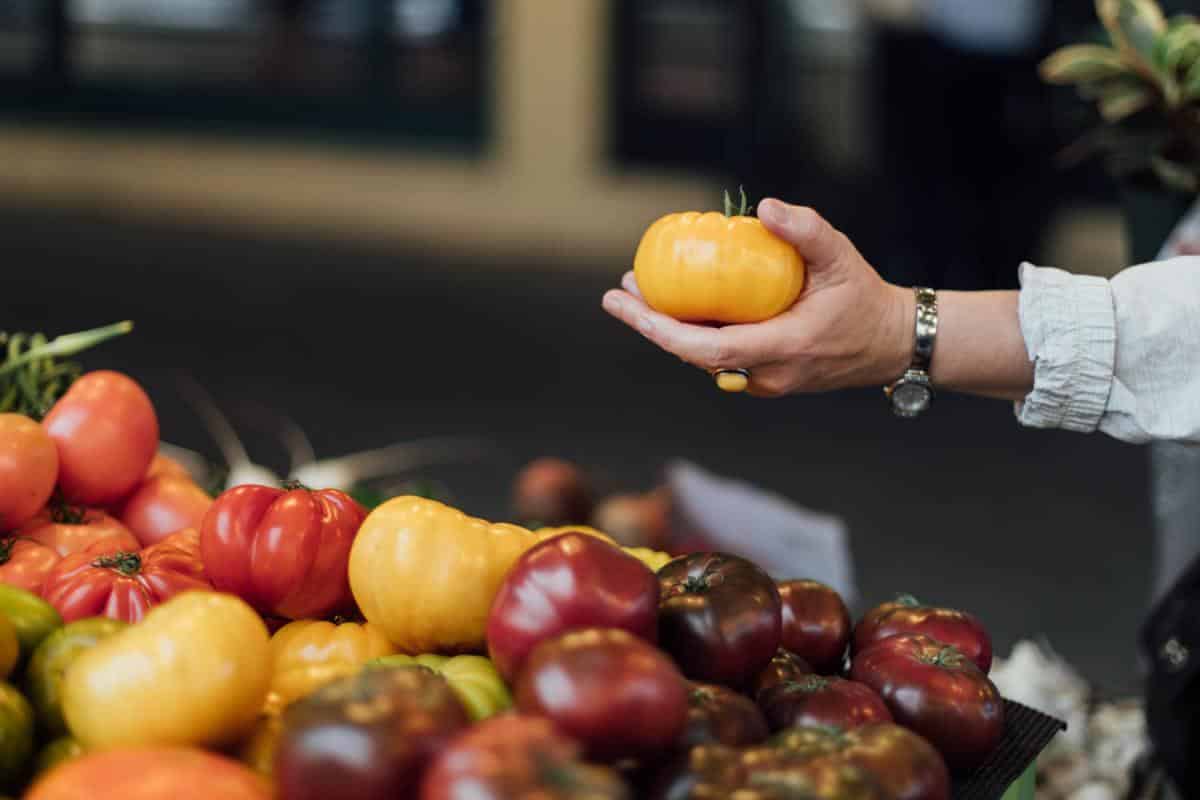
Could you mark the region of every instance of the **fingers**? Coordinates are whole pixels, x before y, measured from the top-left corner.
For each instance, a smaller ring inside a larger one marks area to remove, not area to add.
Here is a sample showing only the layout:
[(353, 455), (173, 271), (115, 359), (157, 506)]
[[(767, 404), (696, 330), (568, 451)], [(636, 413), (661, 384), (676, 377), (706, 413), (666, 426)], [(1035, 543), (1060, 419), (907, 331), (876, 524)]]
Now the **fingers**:
[(811, 208), (790, 205), (776, 199), (767, 198), (758, 204), (758, 217), (770, 231), (793, 245), (813, 270), (836, 264), (842, 260), (851, 246), (845, 238), (829, 223)]
[(603, 306), (606, 311), (636, 330), (660, 347), (687, 362), (706, 370), (752, 368), (753, 355), (739, 345), (739, 337), (729, 330), (682, 323), (649, 308), (641, 299), (626, 291), (613, 290), (604, 295)]
[(628, 271), (623, 275), (621, 283), (623, 288), (628, 292), (641, 300), (642, 296), (640, 289), (637, 284), (635, 276), (633, 271)]

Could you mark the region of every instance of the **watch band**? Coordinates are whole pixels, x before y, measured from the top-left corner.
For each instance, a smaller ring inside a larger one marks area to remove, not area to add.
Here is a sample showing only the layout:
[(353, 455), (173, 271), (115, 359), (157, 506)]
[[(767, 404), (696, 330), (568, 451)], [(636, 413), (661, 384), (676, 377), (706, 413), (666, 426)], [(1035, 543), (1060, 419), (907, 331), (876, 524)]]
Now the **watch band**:
[(938, 328), (938, 317), (936, 291), (925, 287), (913, 287), (916, 298), (915, 333), (913, 359), (910, 369), (928, 373), (930, 369)]

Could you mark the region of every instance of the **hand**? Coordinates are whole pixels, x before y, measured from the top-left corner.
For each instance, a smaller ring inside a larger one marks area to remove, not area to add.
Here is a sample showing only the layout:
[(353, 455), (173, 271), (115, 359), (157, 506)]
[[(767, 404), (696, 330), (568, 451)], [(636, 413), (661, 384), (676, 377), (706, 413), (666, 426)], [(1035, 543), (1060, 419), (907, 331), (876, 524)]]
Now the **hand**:
[(792, 244), (807, 263), (806, 285), (796, 305), (781, 315), (761, 323), (715, 327), (681, 323), (649, 308), (641, 298), (632, 271), (622, 279), (623, 290), (608, 291), (602, 303), (606, 310), (667, 351), (704, 370), (739, 369), (750, 370), (750, 393), (770, 397), (800, 392), (815, 392), (862, 386), (881, 386), (898, 378), (909, 365), (913, 351), (915, 300), (911, 291), (886, 283), (847, 238), (812, 210), (770, 199), (760, 202), (757, 214), (768, 230)]

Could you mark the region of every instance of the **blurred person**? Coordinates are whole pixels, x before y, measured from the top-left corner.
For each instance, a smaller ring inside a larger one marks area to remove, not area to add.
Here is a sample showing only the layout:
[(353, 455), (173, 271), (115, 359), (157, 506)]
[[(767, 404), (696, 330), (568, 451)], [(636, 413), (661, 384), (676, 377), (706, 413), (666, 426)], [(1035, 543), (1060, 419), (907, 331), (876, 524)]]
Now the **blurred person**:
[[(714, 327), (681, 323), (649, 308), (641, 299), (632, 272), (602, 300), (605, 309), (663, 349), (708, 372), (745, 371), (751, 393), (766, 397), (868, 386), (886, 386), (895, 412), (902, 416), (917, 416), (930, 406), (935, 388), (1012, 401), (1021, 425), (1086, 433), (1099, 431), (1125, 442), (1175, 441), (1200, 444), (1200, 256), (1186, 256), (1134, 266), (1109, 279), (1022, 264), (1019, 291), (940, 291), (907, 288), (884, 280), (848, 238), (812, 210), (769, 199), (759, 203), (758, 214), (766, 228), (793, 245), (808, 264), (807, 284), (794, 308), (763, 323)], [(1200, 797), (1200, 688), (1200, 563), (1197, 559), (1157, 604), (1143, 632), (1143, 645), (1151, 667), (1146, 711), (1155, 748), (1182, 797)], [(1200, 232), (1200, 204), (1190, 227)], [(997, 220), (997, 235), (1007, 235), (1007, 225)], [(1182, 253), (1200, 243), (1178, 247)]]
[[(894, 195), (888, 209), (888, 246), (896, 255), (887, 265), (897, 279), (962, 289), (1016, 287), (1010, 265), (1035, 251), (1054, 203), (1049, 93), (1037, 76), (1038, 57), (1045, 48), (1050, 18), (1048, 0), (860, 0), (874, 23), (873, 82), (883, 172)], [(1004, 221), (1004, 235), (998, 235), (1000, 219)]]

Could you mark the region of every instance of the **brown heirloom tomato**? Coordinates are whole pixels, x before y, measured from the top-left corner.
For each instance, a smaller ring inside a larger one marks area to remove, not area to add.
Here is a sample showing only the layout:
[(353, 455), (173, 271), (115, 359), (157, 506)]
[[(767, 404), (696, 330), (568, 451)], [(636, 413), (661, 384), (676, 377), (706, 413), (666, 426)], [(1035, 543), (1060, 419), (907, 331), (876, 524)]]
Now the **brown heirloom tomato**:
[(782, 646), (804, 659), (820, 674), (836, 674), (841, 672), (851, 633), (851, 621), (849, 612), (839, 594), (830, 587), (813, 580), (788, 580), (778, 584), (782, 605)]
[(685, 752), (694, 746), (705, 744), (720, 744), (734, 747), (760, 743), (766, 739), (769, 733), (767, 723), (757, 705), (747, 697), (727, 688), (713, 684), (691, 684), (687, 722), (678, 745)]
[(780, 648), (756, 678), (752, 686), (751, 696), (758, 698), (766, 690), (781, 683), (792, 681), (797, 681), (808, 675), (815, 674), (815, 670), (803, 659), (784, 648)]
[(661, 646), (672, 655), (689, 678), (740, 689), (749, 686), (776, 654), (781, 638), (781, 604), (775, 582), (756, 565), (738, 556), (712, 552), (692, 554), (670, 562), (659, 571), (660, 594), (659, 639)]
[(969, 658), (986, 674), (990, 669), (992, 658), (992, 647), (990, 637), (980, 621), (968, 612), (925, 605), (910, 595), (901, 595), (896, 600), (883, 604), (868, 612), (855, 628), (853, 636), (853, 652), (857, 653), (879, 640), (901, 633), (919, 633), (954, 647)]
[(999, 743), (1004, 731), (1004, 708), (1001, 696), (987, 676), (968, 658), (953, 647), (919, 634), (899, 634), (876, 642), (854, 657), (850, 677), (875, 689), (883, 698), (896, 721), (927, 738), (942, 754), (953, 769), (968, 770), (978, 766)]
[(871, 688), (863, 684), (831, 676), (807, 675), (796, 681), (783, 682), (767, 689), (759, 695), (758, 701), (772, 729), (776, 731), (794, 727), (816, 727), (827, 726), (846, 730), (873, 723), (892, 721), (892, 717), (880, 696)]

